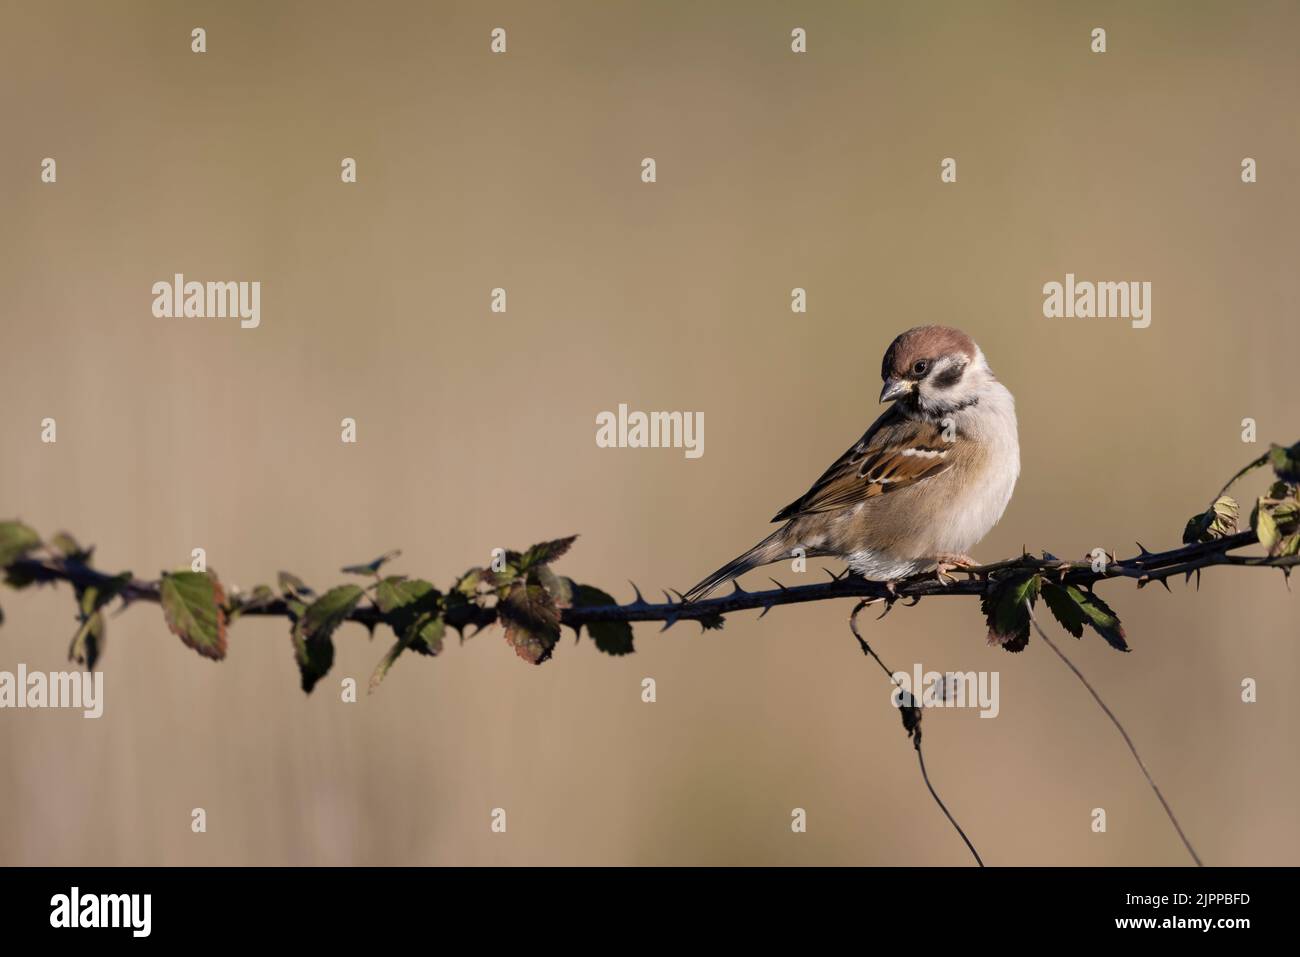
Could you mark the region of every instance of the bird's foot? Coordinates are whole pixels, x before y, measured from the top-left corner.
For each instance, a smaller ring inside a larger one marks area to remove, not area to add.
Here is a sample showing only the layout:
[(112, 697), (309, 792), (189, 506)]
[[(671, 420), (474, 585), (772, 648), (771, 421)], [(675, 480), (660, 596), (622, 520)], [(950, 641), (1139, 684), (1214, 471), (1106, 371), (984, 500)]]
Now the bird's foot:
[(972, 557), (962, 554), (944, 554), (937, 557), (937, 563), (934, 573), (937, 579), (941, 584), (948, 585), (954, 583), (955, 579), (947, 573), (956, 570), (960, 570), (976, 566), (978, 564)]

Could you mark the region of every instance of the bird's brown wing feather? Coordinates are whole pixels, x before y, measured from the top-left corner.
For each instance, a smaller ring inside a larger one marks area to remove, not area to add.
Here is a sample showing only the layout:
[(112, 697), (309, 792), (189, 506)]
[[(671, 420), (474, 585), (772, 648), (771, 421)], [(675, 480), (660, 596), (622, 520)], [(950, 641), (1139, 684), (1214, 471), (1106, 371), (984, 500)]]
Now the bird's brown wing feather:
[(807, 514), (841, 509), (915, 484), (951, 468), (956, 443), (945, 440), (943, 427), (938, 424), (906, 417), (894, 406), (879, 418), (853, 447), (846, 451), (803, 496), (780, 511), (771, 521), (780, 522)]

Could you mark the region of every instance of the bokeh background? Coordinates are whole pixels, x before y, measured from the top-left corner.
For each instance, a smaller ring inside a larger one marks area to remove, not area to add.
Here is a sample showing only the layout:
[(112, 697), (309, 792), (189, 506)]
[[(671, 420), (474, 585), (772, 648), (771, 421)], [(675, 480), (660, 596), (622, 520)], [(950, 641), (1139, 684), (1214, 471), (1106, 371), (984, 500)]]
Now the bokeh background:
[[(493, 549), (581, 532), (561, 571), (617, 593), (687, 586), (765, 533), (768, 516), (801, 492), (877, 415), (879, 356), (896, 332), (924, 321), (960, 325), (978, 340), (1019, 403), (1024, 474), (1006, 516), (975, 553), (986, 561), (1041, 547), (1059, 555), (1176, 545), (1185, 519), (1262, 446), (1241, 442), (1241, 419), (1256, 418), (1261, 442), (1300, 439), (1295, 230), (1300, 199), (1300, 12), (1292, 4), (638, 3), (27, 3), (5, 3), (0, 21), (0, 324), (0, 513), (95, 543), (100, 566), (153, 577), (202, 546), (223, 580), (248, 588), (287, 568), (319, 587), (343, 580), (338, 567), (402, 547), (396, 569), (446, 584)], [(53, 712), (0, 712), (0, 862), (8, 864), (969, 864), (967, 853), (926, 793), (884, 681), (846, 632), (847, 602), (731, 616), (722, 632), (637, 626), (637, 654), (615, 660), (568, 636), (550, 664), (528, 667), (491, 631), (432, 659), (402, 658), (378, 694), (343, 704), (338, 680), (367, 677), (389, 640), (342, 628), (334, 671), (309, 698), (301, 693), (284, 621), (239, 621), (223, 663), (198, 658), (144, 605), (109, 621), (104, 718)], [(1123, 719), (1205, 860), (1220, 864), (1300, 864), (1297, 603), (1276, 573), (1215, 568), (1196, 591), (1104, 587), (1134, 646), (1122, 656), (1091, 634), (1067, 648)], [(869, 625), (875, 645), (892, 667), (1001, 672), (1001, 716), (935, 711), (924, 724), (934, 784), (993, 864), (1183, 864), (1187, 858), (1116, 732), (1037, 638), (1017, 657), (988, 647), (974, 600), (932, 600)], [(68, 591), (3, 592), (0, 669), (61, 669), (75, 624)], [(262, 325), (154, 319), (150, 286), (178, 271), (192, 279), (262, 281)], [(1153, 323), (1043, 319), (1041, 286), (1069, 271), (1083, 279), (1152, 281)], [(706, 454), (596, 448), (594, 415), (618, 406), (704, 412)], [(339, 442), (341, 417), (358, 419), (359, 444)], [(358, 159), (359, 183), (339, 183), (341, 157)], [(508, 54), (488, 54), (494, 26), (508, 29)], [(1242, 678), (1259, 679), (1259, 703), (1240, 703)], [(789, 311), (792, 287), (808, 289), (808, 314)], [(1089, 52), (1092, 27), (1108, 29), (1108, 53)], [(488, 312), (494, 286), (508, 289), (508, 313)], [(944, 156), (958, 159), (958, 183), (939, 183)], [(57, 418), (58, 444), (40, 444), (43, 417)], [(794, 26), (808, 30), (809, 53), (789, 52)], [(207, 28), (208, 53), (190, 53), (192, 27)], [(57, 185), (38, 180), (44, 156), (58, 160)], [(1259, 183), (1239, 181), (1244, 156), (1259, 161)], [(658, 183), (640, 183), (642, 157), (658, 160)], [(508, 833), (490, 833), (491, 808), (507, 809)], [(793, 807), (808, 810), (808, 833), (790, 832)], [(1094, 807), (1108, 810), (1108, 833), (1089, 830)], [(207, 810), (208, 833), (190, 832), (193, 807)], [(657, 679), (658, 703), (639, 700), (645, 676)]]

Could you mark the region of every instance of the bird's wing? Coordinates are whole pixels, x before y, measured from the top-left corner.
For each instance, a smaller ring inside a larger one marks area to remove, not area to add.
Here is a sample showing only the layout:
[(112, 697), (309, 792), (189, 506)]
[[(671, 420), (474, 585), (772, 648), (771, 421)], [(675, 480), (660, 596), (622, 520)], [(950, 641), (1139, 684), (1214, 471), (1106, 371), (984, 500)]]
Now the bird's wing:
[(956, 442), (945, 439), (943, 427), (939, 424), (907, 417), (895, 406), (880, 417), (853, 447), (844, 453), (803, 496), (784, 508), (773, 518), (773, 522), (785, 521), (801, 515), (841, 509), (915, 484), (951, 468)]

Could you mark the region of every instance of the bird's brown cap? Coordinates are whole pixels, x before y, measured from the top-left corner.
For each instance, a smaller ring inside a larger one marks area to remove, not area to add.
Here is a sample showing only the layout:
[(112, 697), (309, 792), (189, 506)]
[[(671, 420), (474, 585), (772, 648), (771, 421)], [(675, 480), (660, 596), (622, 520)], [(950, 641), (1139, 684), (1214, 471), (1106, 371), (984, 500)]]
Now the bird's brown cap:
[(913, 328), (899, 335), (886, 351), (882, 365), (882, 379), (910, 377), (913, 366), (918, 359), (932, 360), (945, 355), (960, 354), (973, 361), (977, 351), (976, 345), (970, 337), (958, 329), (936, 325), (927, 325)]

